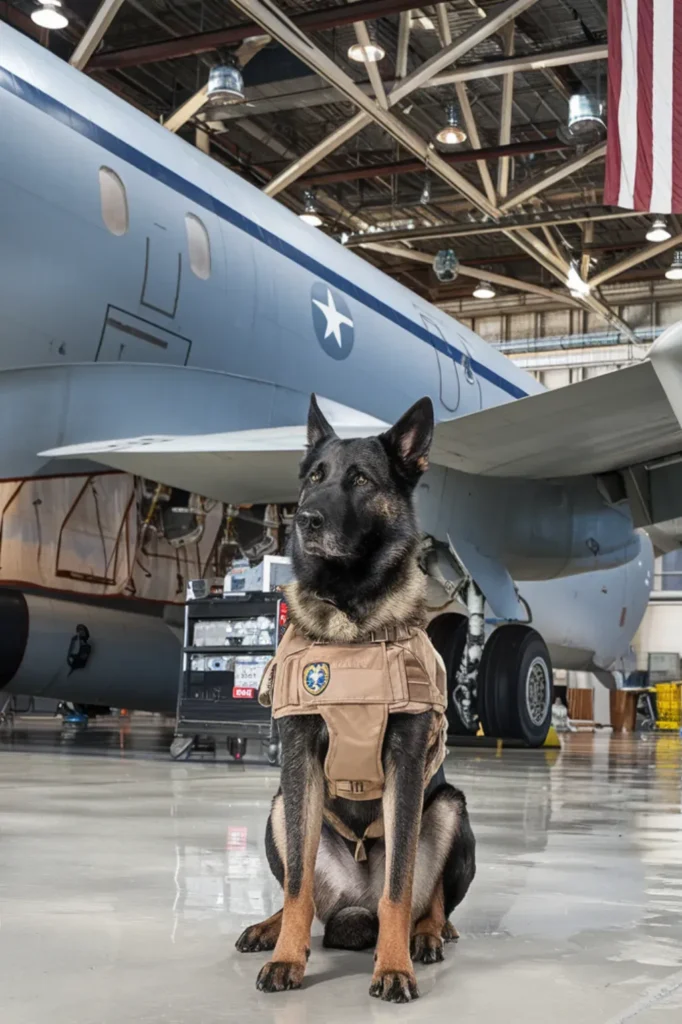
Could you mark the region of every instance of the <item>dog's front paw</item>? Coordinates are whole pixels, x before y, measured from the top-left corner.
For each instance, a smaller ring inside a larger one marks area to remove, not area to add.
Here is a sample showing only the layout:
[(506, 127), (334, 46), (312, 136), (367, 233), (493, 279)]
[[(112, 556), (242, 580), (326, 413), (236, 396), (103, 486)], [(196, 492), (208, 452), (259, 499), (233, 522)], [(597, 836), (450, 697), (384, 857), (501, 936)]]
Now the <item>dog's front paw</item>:
[(385, 971), (374, 975), (369, 991), (370, 995), (388, 1002), (403, 1003), (409, 1002), (419, 996), (416, 980), (413, 974), (394, 971)]
[(459, 933), (453, 924), (447, 919), (442, 930), (442, 936), (445, 942), (455, 942), (460, 938)]
[(419, 962), (427, 964), (444, 961), (444, 955), (443, 942), (440, 937), (428, 934), (417, 934), (412, 937), (411, 944), (411, 957), (413, 961)]
[(275, 948), (278, 934), (274, 929), (266, 927), (262, 923), (248, 927), (240, 936), (235, 944), (238, 951), (245, 953), (254, 952), (269, 951)]
[(306, 966), (294, 963), (270, 961), (264, 965), (259, 973), (256, 984), (257, 990), (265, 992), (275, 992), (301, 988)]

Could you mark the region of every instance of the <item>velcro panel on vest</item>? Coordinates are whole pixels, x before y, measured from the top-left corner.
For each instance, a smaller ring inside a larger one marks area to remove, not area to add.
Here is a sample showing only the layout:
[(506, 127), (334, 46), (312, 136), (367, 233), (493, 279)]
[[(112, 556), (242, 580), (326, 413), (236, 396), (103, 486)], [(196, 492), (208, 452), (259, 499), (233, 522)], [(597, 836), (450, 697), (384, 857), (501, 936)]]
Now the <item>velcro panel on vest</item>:
[(275, 717), (292, 714), (321, 713), (323, 708), (337, 705), (408, 704), (407, 681), (401, 657), (388, 657), (386, 643), (371, 643), (363, 645), (335, 645), (315, 644), (287, 656), (278, 668), (276, 691), (273, 712)]
[(356, 705), (344, 704), (319, 708), (329, 733), (329, 747), (324, 768), (330, 796), (354, 800), (365, 800), (381, 798), (384, 785), (384, 774), (382, 764), (382, 751), (388, 716), (388, 704)]
[(445, 710), (447, 703), (447, 681), (442, 663), (426, 634), (417, 630), (409, 643), (397, 643), (390, 648), (389, 656), (394, 656), (400, 659), (405, 676), (410, 705), (421, 704), (429, 704), (439, 710)]

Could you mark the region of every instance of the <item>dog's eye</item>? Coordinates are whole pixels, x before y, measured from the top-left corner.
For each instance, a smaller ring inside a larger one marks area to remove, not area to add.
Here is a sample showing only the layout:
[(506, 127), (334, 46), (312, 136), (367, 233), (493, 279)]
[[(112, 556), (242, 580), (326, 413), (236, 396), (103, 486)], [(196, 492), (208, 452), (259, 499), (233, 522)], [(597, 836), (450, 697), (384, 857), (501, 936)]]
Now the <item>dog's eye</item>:
[(320, 470), (316, 470), (311, 473), (309, 477), (309, 481), (313, 483), (317, 483), (321, 481), (322, 477), (322, 473)]
[(355, 486), (361, 486), (365, 485), (369, 482), (367, 477), (362, 474), (357, 474), (355, 477), (353, 482)]

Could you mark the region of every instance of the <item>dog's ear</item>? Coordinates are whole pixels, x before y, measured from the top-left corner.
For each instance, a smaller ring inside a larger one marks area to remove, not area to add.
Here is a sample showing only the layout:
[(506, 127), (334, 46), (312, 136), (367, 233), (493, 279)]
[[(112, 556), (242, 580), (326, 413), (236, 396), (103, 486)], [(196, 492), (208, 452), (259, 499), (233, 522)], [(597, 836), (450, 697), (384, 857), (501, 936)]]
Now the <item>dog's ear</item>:
[(428, 456), (433, 437), (434, 417), (433, 406), (430, 398), (426, 397), (416, 402), (400, 419), (393, 427), (379, 436), (389, 456), (399, 471), (408, 481), (416, 483), (418, 477), (428, 469)]
[(324, 416), (319, 407), (315, 394), (313, 393), (311, 397), (308, 415), (307, 432), (307, 438), (308, 448), (312, 450), (320, 441), (336, 436), (335, 432)]

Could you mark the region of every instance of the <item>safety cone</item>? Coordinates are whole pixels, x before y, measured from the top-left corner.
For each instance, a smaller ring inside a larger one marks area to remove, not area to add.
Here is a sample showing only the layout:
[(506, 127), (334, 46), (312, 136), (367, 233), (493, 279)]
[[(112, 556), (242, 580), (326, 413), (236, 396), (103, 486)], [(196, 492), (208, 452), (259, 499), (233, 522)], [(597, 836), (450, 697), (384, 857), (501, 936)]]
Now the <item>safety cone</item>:
[(543, 747), (548, 748), (561, 748), (561, 742), (557, 732), (554, 726), (550, 725), (547, 735), (543, 744)]

